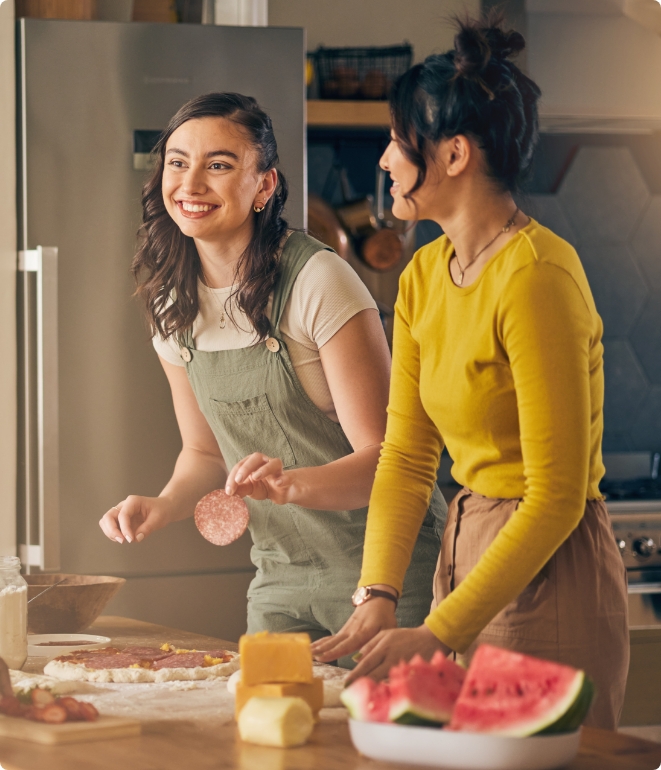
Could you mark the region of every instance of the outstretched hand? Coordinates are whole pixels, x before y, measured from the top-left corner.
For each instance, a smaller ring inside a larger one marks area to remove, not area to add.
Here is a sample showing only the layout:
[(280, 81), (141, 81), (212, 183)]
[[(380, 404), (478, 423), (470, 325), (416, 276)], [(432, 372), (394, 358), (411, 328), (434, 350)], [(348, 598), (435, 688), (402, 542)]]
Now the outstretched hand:
[(173, 519), (170, 501), (160, 497), (153, 498), (131, 495), (106, 512), (99, 522), (101, 529), (108, 538), (121, 544), (125, 542), (131, 543), (135, 541), (140, 542), (148, 535), (154, 531), (166, 526)]
[(261, 453), (254, 453), (239, 461), (232, 469), (227, 479), (224, 491), (229, 495), (237, 495), (241, 497), (249, 497), (256, 500), (270, 499), (275, 503), (281, 505), (292, 502), (298, 491), (295, 471), (285, 471), (282, 462), (279, 458), (273, 458)]

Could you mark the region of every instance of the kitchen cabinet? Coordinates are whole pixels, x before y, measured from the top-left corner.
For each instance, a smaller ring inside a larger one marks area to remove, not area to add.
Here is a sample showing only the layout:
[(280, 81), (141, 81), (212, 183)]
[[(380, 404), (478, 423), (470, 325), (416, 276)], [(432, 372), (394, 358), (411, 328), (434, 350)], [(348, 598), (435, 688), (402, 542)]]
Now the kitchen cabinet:
[(651, 628), (630, 629), (631, 654), (625, 701), (621, 721), (621, 726), (661, 725), (661, 627)]
[[(0, 742), (0, 765), (11, 770), (126, 770), (178, 770), (188, 767), (198, 770), (311, 770), (412, 770), (411, 766), (396, 765), (372, 761), (360, 756), (351, 746), (346, 721), (327, 721), (322, 718), (309, 744), (304, 747), (284, 750), (250, 745), (240, 742), (234, 723), (218, 725), (211, 719), (203, 725), (174, 720), (144, 722), (141, 737), (54, 747), (47, 747), (9, 739)], [(583, 733), (580, 753), (568, 770), (651, 770), (661, 765), (661, 745), (618, 733), (586, 728)], [(234, 650), (236, 646), (212, 638), (129, 619), (107, 616), (100, 619), (88, 630), (111, 637), (117, 647), (132, 644), (152, 646), (166, 639), (178, 646), (201, 649), (221, 646)], [(37, 672), (41, 670), (36, 659), (29, 659), (25, 669)]]

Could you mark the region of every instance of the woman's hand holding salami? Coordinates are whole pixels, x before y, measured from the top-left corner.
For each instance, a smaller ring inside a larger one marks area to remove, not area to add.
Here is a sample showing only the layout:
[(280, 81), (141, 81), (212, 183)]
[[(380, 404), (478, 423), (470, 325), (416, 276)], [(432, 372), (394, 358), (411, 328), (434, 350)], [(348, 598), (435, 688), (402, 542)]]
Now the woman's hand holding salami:
[(132, 543), (133, 541), (140, 542), (148, 535), (154, 531), (164, 527), (174, 519), (172, 505), (168, 499), (163, 497), (146, 497), (131, 495), (106, 512), (99, 522), (101, 529), (108, 538), (121, 544), (125, 542)]
[(241, 497), (249, 497), (256, 500), (270, 499), (275, 503), (281, 505), (295, 501), (300, 491), (296, 471), (285, 471), (282, 462), (279, 458), (271, 458), (262, 453), (253, 453), (238, 462), (232, 469), (228, 477), (225, 487), (225, 492), (229, 495), (237, 495)]

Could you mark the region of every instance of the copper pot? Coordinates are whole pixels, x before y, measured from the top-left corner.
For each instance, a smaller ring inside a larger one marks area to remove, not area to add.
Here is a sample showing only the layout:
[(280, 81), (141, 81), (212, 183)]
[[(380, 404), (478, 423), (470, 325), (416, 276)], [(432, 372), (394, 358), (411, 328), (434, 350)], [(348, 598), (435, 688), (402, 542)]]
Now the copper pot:
[(350, 241), (348, 236), (333, 208), (320, 196), (311, 193), (308, 198), (308, 230), (310, 234), (336, 251), (339, 256), (346, 260), (352, 252)]
[(397, 267), (403, 256), (407, 239), (411, 239), (413, 229), (401, 221), (392, 216), (392, 212), (386, 213), (384, 206), (386, 172), (379, 167), (377, 173), (375, 196), (376, 202), (376, 208), (375, 217), (377, 225), (374, 231), (366, 235), (360, 246), (359, 253), (362, 260), (371, 268), (378, 271), (388, 271)]

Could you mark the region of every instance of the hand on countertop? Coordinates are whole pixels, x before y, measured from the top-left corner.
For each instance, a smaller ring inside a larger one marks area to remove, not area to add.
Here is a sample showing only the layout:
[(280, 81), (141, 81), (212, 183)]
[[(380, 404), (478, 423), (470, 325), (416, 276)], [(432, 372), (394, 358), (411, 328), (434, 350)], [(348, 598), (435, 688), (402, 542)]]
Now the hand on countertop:
[(395, 615), (395, 605), (390, 599), (375, 597), (356, 608), (348, 620), (339, 632), (333, 636), (320, 639), (312, 644), (312, 652), (315, 659), (321, 662), (328, 662), (355, 653), (377, 636), (381, 632), (398, 627)]
[(439, 650), (446, 655), (452, 651), (446, 645), (437, 638), (425, 624), (415, 628), (399, 628), (382, 631), (378, 634), (360, 650), (359, 663), (346, 680), (347, 686), (360, 677), (368, 675), (374, 679), (379, 680), (386, 678), (392, 667), (403, 661), (410, 661), (413, 656), (418, 654), (426, 660), (430, 660), (435, 652)]

